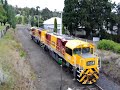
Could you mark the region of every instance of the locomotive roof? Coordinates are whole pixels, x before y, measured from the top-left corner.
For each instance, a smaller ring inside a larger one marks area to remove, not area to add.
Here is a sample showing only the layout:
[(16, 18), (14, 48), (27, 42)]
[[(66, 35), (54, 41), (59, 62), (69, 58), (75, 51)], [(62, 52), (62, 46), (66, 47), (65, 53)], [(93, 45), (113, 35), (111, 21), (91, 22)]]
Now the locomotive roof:
[(84, 45), (89, 45), (89, 43), (84, 41), (78, 40), (74, 40), (76, 39), (72, 40), (68, 40), (67, 44), (66, 42), (66, 47), (71, 48), (69, 49), (73, 49), (77, 47), (77, 46)]

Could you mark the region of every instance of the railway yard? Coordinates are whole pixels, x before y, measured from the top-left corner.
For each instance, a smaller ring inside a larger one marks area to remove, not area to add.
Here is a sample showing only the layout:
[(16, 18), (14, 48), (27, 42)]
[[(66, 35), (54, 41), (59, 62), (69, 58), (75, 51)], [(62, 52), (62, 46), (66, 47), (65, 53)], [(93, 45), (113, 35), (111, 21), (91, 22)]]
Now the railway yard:
[[(29, 27), (18, 25), (17, 28), (16, 35), (19, 41), (21, 42), (24, 49), (27, 52), (30, 63), (32, 67), (35, 71), (36, 77), (35, 83), (37, 90), (60, 90), (61, 82), (61, 69), (60, 65), (56, 63), (52, 57), (46, 52), (44, 51), (42, 47), (41, 47), (35, 43), (30, 38), (29, 33), (27, 29)], [(114, 79), (110, 79), (112, 78), (109, 76), (113, 74), (104, 74), (108, 72), (103, 72), (107, 69), (105, 69), (104, 70), (105, 66), (102, 66), (103, 69), (101, 69), (100, 74), (99, 80), (95, 84), (91, 85), (83, 85), (74, 80), (72, 74), (70, 74), (70, 72), (63, 68), (62, 71), (62, 90), (120, 90), (120, 86), (118, 82), (117, 85)], [(104, 59), (104, 55), (99, 51), (98, 52)], [(103, 61), (102, 63), (104, 63)]]

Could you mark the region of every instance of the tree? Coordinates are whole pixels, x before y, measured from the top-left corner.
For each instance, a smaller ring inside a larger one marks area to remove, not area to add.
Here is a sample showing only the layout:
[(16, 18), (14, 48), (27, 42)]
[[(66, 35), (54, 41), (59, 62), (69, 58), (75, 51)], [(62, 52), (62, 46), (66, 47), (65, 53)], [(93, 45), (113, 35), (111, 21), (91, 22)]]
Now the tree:
[(17, 21), (17, 24), (21, 24), (22, 22), (22, 18), (23, 17), (20, 16), (16, 17)]
[(0, 3), (0, 10), (1, 8), (0, 12), (1, 11), (0, 15), (1, 21), (0, 19), (1, 24), (4, 23), (4, 26), (6, 24), (7, 20), (7, 9), (6, 11), (7, 7), (7, 1), (5, 0), (3, 3), (3, 0), (1, 0)]
[(12, 28), (15, 28), (16, 27), (16, 23), (15, 12), (14, 8), (10, 5), (8, 7), (8, 22)]
[(2, 4), (1, 6), (0, 4), (0, 21), (2, 26), (2, 22), (3, 24), (5, 20), (7, 20), (6, 12), (5, 11)]
[(71, 34), (73, 34), (73, 30), (74, 31), (78, 29), (79, 22), (78, 18), (79, 20), (79, 18), (78, 14), (79, 16), (78, 12), (79, 4), (78, 0), (65, 0), (64, 2), (65, 6), (63, 12), (63, 23), (70, 33)]
[(52, 17), (53, 15), (51, 11), (47, 8), (46, 8), (42, 10), (41, 14), (43, 18), (43, 20), (46, 20)]
[(90, 33), (96, 30), (101, 32), (103, 29), (104, 22), (106, 22), (106, 19), (110, 18), (110, 14), (112, 10), (112, 6), (111, 2), (110, 2), (107, 0), (82, 0), (80, 3), (80, 7), (81, 5), (79, 12), (80, 10), (80, 20), (79, 18), (81, 26), (85, 26), (86, 34), (86, 36), (90, 36)]
[(55, 17), (54, 22), (54, 32), (58, 33), (57, 32), (57, 19)]
[(24, 23), (27, 24), (28, 24), (28, 17), (26, 16), (24, 16)]
[(120, 35), (120, 2), (117, 6), (117, 28), (118, 26), (117, 34)]
[(0, 0), (0, 4), (3, 4), (3, 0)]
[(36, 15), (39, 15), (39, 11), (40, 7), (38, 5), (36, 8)]
[(30, 9), (31, 8), (26, 7), (22, 9), (22, 13), (23, 11), (22, 15), (28, 17), (29, 17), (30, 14), (31, 16)]
[(77, 30), (79, 26), (85, 27), (86, 35), (86, 37), (90, 36), (90, 33), (97, 30), (99, 31), (103, 30), (103, 25), (106, 20), (106, 18), (107, 18), (111, 17), (109, 16), (111, 12), (112, 8), (112, 6), (111, 2), (108, 1), (110, 0), (65, 0), (65, 5), (63, 15), (63, 22), (65, 26), (70, 32), (72, 35), (73, 31)]
[(113, 27), (116, 25), (117, 21), (117, 14), (116, 16), (115, 12), (111, 12), (110, 16), (109, 27), (109, 28), (111, 32), (112, 35), (114, 31), (113, 32)]
[(65, 34), (64, 24), (63, 26), (62, 24), (62, 34)]
[(31, 25), (33, 28), (34, 24), (34, 17), (31, 17)]
[(38, 19), (39, 17), (38, 16), (34, 16), (34, 26), (37, 26), (38, 28)]
[(6, 12), (6, 17), (3, 22), (4, 24), (5, 25), (8, 20), (8, 5), (7, 0), (4, 0), (3, 5), (3, 7)]
[(5, 1), (1, 0), (0, 9), (0, 21), (2, 24), (3, 22), (5, 26), (6, 22), (8, 22), (12, 28), (15, 28), (16, 27), (16, 23), (15, 12), (14, 8), (10, 5), (8, 5), (7, 0), (3, 0)]
[(52, 13), (53, 17), (61, 17), (61, 13), (59, 12), (55, 9)]

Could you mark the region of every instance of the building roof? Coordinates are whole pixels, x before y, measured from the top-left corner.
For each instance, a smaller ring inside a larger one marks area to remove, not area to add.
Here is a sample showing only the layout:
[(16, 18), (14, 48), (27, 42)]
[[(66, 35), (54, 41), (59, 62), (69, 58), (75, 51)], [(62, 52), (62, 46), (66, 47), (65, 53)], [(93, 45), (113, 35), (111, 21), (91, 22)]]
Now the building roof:
[(43, 22), (43, 24), (54, 24), (54, 19), (56, 18), (57, 20), (57, 24), (61, 24), (61, 18), (58, 17), (53, 17)]

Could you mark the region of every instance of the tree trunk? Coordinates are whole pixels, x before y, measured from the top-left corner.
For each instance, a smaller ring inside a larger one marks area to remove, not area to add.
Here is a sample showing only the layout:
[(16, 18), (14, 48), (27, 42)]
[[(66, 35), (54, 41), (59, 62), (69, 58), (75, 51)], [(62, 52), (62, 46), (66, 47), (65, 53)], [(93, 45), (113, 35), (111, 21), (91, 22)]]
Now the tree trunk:
[(68, 29), (70, 33), (71, 36), (73, 33), (73, 28), (71, 24), (68, 28)]
[(3, 22), (3, 23), (5, 27), (6, 22)]
[(91, 30), (89, 28), (85, 28), (86, 34), (86, 38), (89, 39)]
[(0, 22), (1, 24), (2, 27), (2, 22)]

